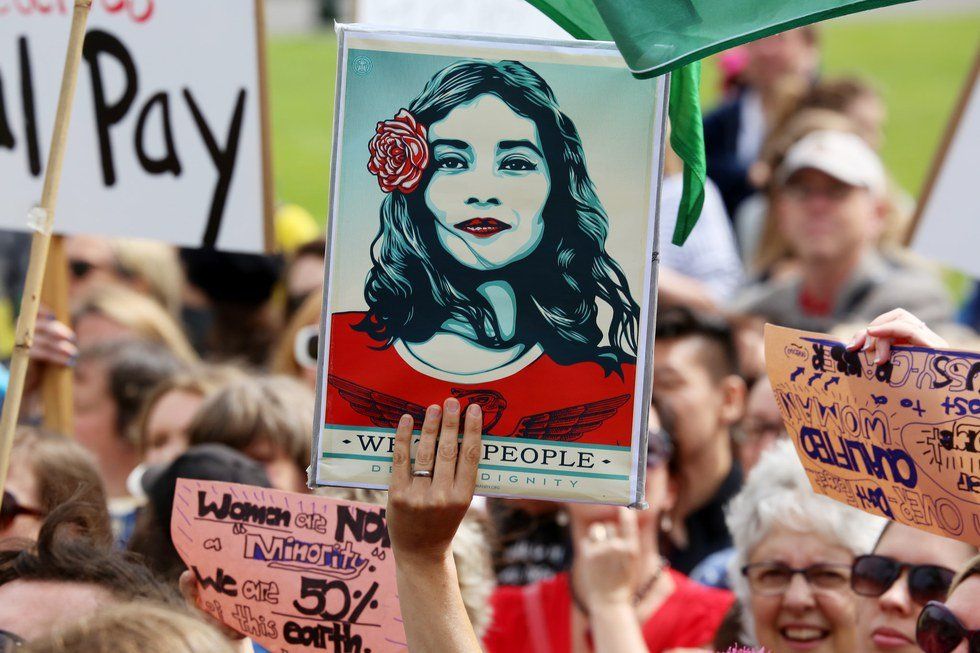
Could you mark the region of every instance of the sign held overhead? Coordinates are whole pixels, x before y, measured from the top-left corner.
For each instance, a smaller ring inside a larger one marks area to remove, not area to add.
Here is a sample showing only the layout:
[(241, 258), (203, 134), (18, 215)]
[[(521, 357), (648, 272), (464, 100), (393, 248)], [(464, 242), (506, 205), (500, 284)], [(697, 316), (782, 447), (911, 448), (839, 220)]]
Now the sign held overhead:
[[(237, 251), (263, 251), (266, 247), (272, 201), (264, 95), (261, 1), (218, 0), (202, 4), (191, 0), (95, 2), (84, 46), (75, 116), (70, 129), (58, 220), (59, 232), (156, 239), (183, 246), (208, 246)], [(60, 60), (44, 54), (57, 51), (68, 27), (70, 3), (53, 0), (10, 2), (0, 0), (0, 177), (6, 181), (0, 211), (0, 228), (24, 229), (27, 212), (38, 200), (60, 78)]]

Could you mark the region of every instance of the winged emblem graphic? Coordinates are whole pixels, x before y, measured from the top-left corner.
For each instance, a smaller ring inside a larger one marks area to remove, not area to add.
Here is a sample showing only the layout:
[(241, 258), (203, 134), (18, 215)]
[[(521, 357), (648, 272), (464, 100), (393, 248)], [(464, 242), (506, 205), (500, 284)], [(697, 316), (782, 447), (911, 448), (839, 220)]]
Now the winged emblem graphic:
[[(605, 399), (526, 416), (520, 419), (514, 431), (504, 436), (544, 440), (573, 441), (580, 439), (583, 435), (598, 428), (618, 411), (629, 400), (630, 395), (624, 394)], [(425, 412), (424, 406), (330, 375), (327, 381), (356, 412), (369, 418), (375, 426), (395, 428), (401, 415), (408, 413), (418, 424), (424, 420)], [(499, 392), (488, 389), (467, 390), (452, 388), (452, 395), (459, 399), (464, 409), (471, 402), (481, 406), (484, 416), (484, 432), (493, 435), (492, 430), (499, 423), (507, 405), (507, 401)]]

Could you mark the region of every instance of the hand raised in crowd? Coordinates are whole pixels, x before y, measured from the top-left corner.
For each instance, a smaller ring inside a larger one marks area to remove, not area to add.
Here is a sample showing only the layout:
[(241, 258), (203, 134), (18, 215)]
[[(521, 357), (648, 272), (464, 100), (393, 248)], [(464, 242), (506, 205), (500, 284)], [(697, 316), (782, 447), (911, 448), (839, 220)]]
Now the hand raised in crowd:
[(251, 653), (254, 649), (250, 639), (229, 627), (214, 617), (199, 605), (200, 585), (192, 570), (185, 570), (179, 578), (179, 590), (188, 606), (203, 617), (205, 621), (217, 629), (243, 653)]
[(452, 540), (472, 501), (481, 453), (482, 411), (473, 403), (466, 410), (462, 443), (458, 442), (461, 408), (458, 400), (451, 398), (445, 401), (443, 408), (433, 405), (427, 409), (413, 467), (410, 451), (414, 423), (410, 416), (404, 414), (399, 423), (395, 437), (387, 511), (388, 528), (396, 563), (397, 583), (408, 648), (414, 653), (479, 653), (482, 649), (465, 610), (452, 553)]
[(584, 593), (583, 600), (591, 613), (603, 607), (625, 604), (632, 613), (635, 588), (634, 571), (637, 567), (640, 554), (640, 545), (636, 514), (626, 508), (619, 508), (617, 512), (619, 520), (618, 524), (596, 522), (590, 526), (586, 536), (579, 544), (577, 553), (581, 558), (582, 577)]
[(392, 477), (389, 489), (387, 515), (389, 532), (396, 557), (418, 559), (425, 562), (439, 563), (451, 554), (452, 540), (472, 501), (481, 449), (482, 417), (480, 407), (472, 403), (466, 412), (462, 445), (457, 442), (460, 420), (460, 405), (457, 399), (446, 399), (443, 410), (435, 404), (428, 408), (422, 428), (414, 468), (411, 461), (410, 448), (414, 421), (407, 414), (401, 418), (395, 436)]
[(74, 365), (79, 353), (75, 333), (70, 327), (56, 319), (53, 314), (42, 307), (35, 325), (34, 335), (29, 352), (30, 364), (25, 382), (26, 390), (29, 394), (37, 390), (41, 382), (43, 365), (52, 365), (69, 367)]
[(868, 327), (857, 332), (847, 346), (850, 351), (875, 349), (875, 364), (879, 365), (889, 360), (892, 345), (906, 345), (936, 348), (944, 348), (949, 346), (947, 341), (930, 329), (923, 321), (904, 309), (899, 308), (883, 314), (872, 321)]
[(73, 365), (78, 355), (75, 332), (67, 325), (59, 321), (50, 313), (43, 310), (38, 317), (35, 328), (34, 338), (31, 345), (30, 357), (33, 362), (54, 364), (64, 366), (69, 366)]

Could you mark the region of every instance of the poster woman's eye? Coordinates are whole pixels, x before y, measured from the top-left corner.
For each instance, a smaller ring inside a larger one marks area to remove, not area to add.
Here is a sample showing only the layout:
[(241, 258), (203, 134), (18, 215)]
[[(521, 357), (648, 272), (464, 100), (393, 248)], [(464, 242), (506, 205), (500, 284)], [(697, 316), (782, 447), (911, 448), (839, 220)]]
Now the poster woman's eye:
[(500, 170), (515, 171), (530, 171), (537, 170), (538, 168), (537, 164), (524, 157), (518, 156), (512, 156), (503, 160), (500, 165)]
[(438, 169), (459, 170), (467, 168), (467, 162), (462, 158), (458, 156), (447, 155), (447, 156), (438, 157), (436, 160), (436, 165)]

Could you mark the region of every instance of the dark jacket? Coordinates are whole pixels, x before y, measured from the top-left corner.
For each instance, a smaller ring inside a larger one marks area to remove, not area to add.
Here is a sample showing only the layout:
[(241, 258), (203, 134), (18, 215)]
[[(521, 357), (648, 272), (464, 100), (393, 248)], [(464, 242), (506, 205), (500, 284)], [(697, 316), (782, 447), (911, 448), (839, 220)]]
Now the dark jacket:
[(749, 163), (743, 163), (738, 160), (738, 138), (741, 122), (743, 95), (721, 105), (706, 115), (704, 119), (704, 131), (707, 171), (707, 175), (717, 184), (729, 216), (734, 216), (738, 205), (755, 190), (748, 181)]

